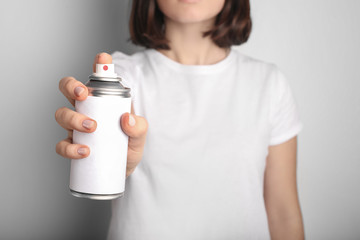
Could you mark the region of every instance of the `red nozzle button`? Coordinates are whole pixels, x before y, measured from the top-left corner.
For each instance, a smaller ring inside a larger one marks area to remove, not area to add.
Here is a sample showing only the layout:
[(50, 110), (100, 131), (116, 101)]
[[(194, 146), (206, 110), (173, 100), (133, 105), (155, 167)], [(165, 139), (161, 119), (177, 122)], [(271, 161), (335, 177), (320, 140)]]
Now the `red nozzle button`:
[(108, 66), (106, 64), (104, 67), (103, 65), (103, 68), (106, 72), (108, 70)]

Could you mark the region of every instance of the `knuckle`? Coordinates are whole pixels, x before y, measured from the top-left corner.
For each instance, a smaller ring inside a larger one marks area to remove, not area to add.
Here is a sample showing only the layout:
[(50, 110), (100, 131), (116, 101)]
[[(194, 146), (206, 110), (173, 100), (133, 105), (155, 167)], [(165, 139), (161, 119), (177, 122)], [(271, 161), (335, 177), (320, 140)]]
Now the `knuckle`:
[(68, 122), (71, 127), (76, 128), (78, 125), (79, 119), (77, 115), (77, 114), (74, 113), (70, 115), (68, 119)]
[(56, 153), (63, 157), (68, 158), (69, 158), (69, 154), (68, 156), (67, 151), (66, 149), (67, 149), (69, 144), (66, 143), (65, 140), (61, 140), (63, 141), (58, 142), (56, 146)]
[(65, 107), (60, 107), (62, 108), (57, 109), (55, 113), (55, 118), (57, 122), (61, 121), (59, 120), (62, 119)]
[(69, 92), (70, 92), (72, 87), (73, 83), (75, 80), (74, 78), (69, 77), (68, 79), (64, 84), (64, 89)]
[(65, 82), (67, 77), (62, 78), (59, 82), (59, 86), (58, 86), (60, 90), (61, 90), (64, 84), (64, 82)]
[(68, 77), (70, 76), (62, 78), (59, 82), (59, 88), (60, 90), (64, 89), (66, 85), (70, 80), (75, 79), (72, 77)]
[(68, 157), (66, 158), (71, 158), (74, 154), (74, 149), (71, 144), (69, 144), (65, 147), (64, 152), (64, 156)]

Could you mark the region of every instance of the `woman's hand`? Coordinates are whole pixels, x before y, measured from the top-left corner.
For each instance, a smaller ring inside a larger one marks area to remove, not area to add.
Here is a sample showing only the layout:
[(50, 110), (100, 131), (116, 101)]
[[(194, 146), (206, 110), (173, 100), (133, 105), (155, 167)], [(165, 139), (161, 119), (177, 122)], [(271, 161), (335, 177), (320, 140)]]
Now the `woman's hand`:
[[(79, 159), (87, 157), (90, 153), (90, 150), (88, 146), (79, 144), (73, 144), (72, 141), (73, 130), (89, 133), (96, 131), (97, 124), (96, 121), (84, 115), (67, 108), (63, 107), (57, 110), (55, 114), (55, 118), (59, 125), (68, 131), (68, 137), (60, 142), (56, 145), (56, 152), (63, 157), (73, 159)], [(125, 134), (129, 135), (129, 140), (127, 162), (127, 167), (126, 176), (129, 176), (135, 169), (142, 158), (148, 125), (146, 119), (142, 117), (132, 114), (126, 113), (121, 116), (121, 127)], [(86, 99), (88, 95), (88, 91), (86, 86), (72, 77), (66, 77), (60, 80), (59, 85), (60, 90), (74, 107), (75, 100), (82, 101)], [(93, 66), (93, 71), (96, 64), (108, 64), (112, 63), (112, 57), (106, 53), (101, 53), (96, 55)]]

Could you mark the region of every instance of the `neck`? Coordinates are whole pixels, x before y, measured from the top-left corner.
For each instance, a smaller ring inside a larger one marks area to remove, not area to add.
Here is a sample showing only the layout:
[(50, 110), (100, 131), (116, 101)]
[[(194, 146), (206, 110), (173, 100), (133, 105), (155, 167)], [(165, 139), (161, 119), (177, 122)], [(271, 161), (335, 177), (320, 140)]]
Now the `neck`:
[(170, 50), (158, 50), (163, 54), (173, 60), (182, 64), (189, 65), (208, 65), (216, 63), (222, 60), (227, 56), (229, 49), (223, 48), (218, 47), (212, 40), (209, 36), (203, 38), (203, 33), (210, 29), (213, 23), (212, 21), (197, 23), (186, 23), (186, 24), (174, 22), (169, 19), (165, 19), (166, 29), (166, 37), (169, 41)]

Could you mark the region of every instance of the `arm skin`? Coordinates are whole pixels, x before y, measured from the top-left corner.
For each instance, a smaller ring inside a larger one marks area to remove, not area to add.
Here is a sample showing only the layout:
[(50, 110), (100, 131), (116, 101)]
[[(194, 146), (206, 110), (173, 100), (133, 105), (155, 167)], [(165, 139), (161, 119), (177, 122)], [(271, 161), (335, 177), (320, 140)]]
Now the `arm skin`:
[(304, 240), (304, 231), (301, 211), (298, 199), (296, 176), (296, 165), (297, 143), (297, 138), (295, 137), (286, 142), (269, 147), (269, 153), (267, 158), (264, 181), (264, 197), (268, 220), (271, 237), (272, 240)]

